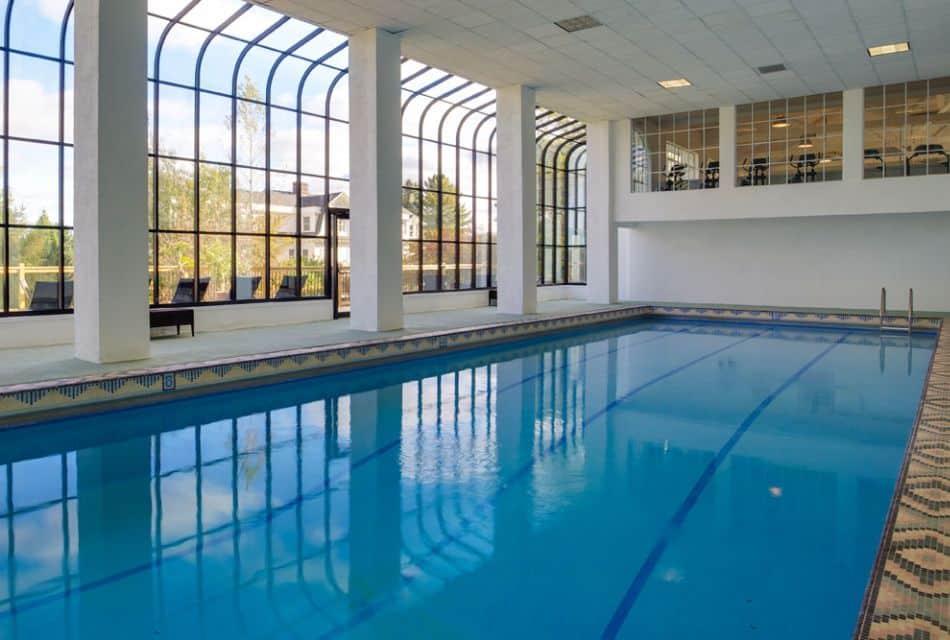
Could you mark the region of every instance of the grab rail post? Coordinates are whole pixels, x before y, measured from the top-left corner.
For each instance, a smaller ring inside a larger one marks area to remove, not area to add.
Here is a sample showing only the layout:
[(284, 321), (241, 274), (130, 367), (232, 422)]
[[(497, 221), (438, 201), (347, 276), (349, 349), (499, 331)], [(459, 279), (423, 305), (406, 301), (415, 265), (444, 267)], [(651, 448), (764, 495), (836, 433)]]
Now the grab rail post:
[(914, 299), (913, 288), (910, 288), (909, 291), (908, 314), (908, 330), (909, 334), (912, 331), (914, 314)]
[(879, 319), (880, 327), (883, 328), (885, 320), (886, 312), (886, 288), (882, 287), (881, 289), (880, 306)]

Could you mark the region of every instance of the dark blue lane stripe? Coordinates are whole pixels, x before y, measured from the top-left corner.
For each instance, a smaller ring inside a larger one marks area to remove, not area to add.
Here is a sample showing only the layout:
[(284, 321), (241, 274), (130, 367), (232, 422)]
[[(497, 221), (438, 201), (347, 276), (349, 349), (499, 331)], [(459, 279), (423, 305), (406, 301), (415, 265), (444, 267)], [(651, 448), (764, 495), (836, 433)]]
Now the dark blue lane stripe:
[[(588, 420), (593, 420), (602, 415), (610, 408), (627, 401), (638, 393), (694, 365), (706, 360), (766, 333), (763, 331), (731, 343), (692, 360), (658, 376), (640, 385), (607, 405), (587, 418), (584, 423), (586, 428)], [(396, 594), (390, 593), (386, 597), (370, 602), (347, 621), (319, 636), (319, 640), (329, 640), (358, 626), (386, 608), (390, 602), (396, 598)], [(505, 480), (501, 483), (498, 489), (482, 502), (475, 506), (473, 515), (477, 516), (485, 509), (494, 503), (516, 482), (528, 476), (539, 459), (533, 456), (530, 460), (516, 470)], [(567, 442), (567, 435), (565, 432), (550, 450), (555, 451)], [(473, 522), (470, 517), (461, 518), (461, 523), (468, 528)], [(440, 553), (442, 549), (434, 550), (421, 557), (425, 558)], [(403, 580), (408, 584), (414, 578), (408, 577)], [(443, 546), (447, 546), (450, 541), (446, 541)]]
[[(73, 592), (86, 592), (112, 584), (172, 561), (179, 560), (198, 550), (199, 544), (194, 547), (174, 553), (167, 553), (148, 562), (135, 565), (101, 578), (82, 583), (70, 590), (36, 597), (24, 596), (26, 603), (12, 603), (7, 609), (0, 611), (0, 620), (70, 597)], [(322, 484), (278, 507), (248, 517), (238, 522), (240, 529), (239, 534), (265, 524), (281, 514), (295, 508), (297, 504), (316, 499), (327, 492), (328, 485)], [(658, 335), (581, 359), (579, 363), (591, 361), (598, 358), (670, 337), (674, 335), (688, 331), (688, 327), (683, 329)], [(401, 442), (401, 438), (396, 438), (351, 464), (346, 474), (359, 468), (396, 448)], [(496, 393), (504, 392), (546, 375), (556, 372), (569, 366), (571, 362), (566, 360), (562, 365), (526, 376), (520, 381), (498, 389)], [(206, 536), (200, 548), (205, 549), (219, 543), (233, 539), (234, 533), (227, 535), (231, 525)], [(330, 484), (343, 479), (347, 475), (343, 473), (330, 480)]]
[(708, 464), (688, 494), (666, 526), (619, 603), (601, 636), (605, 640), (616, 638), (628, 615), (667, 547), (679, 531), (685, 520), (718, 469), (734, 448), (741, 438), (771, 403), (813, 366), (849, 336), (848, 332), (809, 361), (763, 400), (742, 422), (736, 430)]

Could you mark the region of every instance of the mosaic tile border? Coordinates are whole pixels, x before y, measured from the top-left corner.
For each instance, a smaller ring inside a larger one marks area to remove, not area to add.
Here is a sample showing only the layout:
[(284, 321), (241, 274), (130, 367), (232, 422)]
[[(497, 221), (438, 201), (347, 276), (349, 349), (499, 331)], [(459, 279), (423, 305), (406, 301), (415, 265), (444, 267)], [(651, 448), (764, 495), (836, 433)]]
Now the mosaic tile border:
[[(746, 321), (776, 323), (820, 325), (880, 328), (880, 317), (874, 314), (806, 312), (691, 306), (652, 306), (652, 315), (660, 317), (674, 317), (696, 319), (713, 319), (733, 321)], [(919, 317), (914, 319), (913, 329), (935, 331), (941, 326), (941, 318)], [(908, 324), (907, 316), (885, 316), (885, 323), (890, 327), (907, 329)]]
[[(859, 314), (830, 314), (682, 306), (630, 305), (584, 312), (547, 316), (538, 319), (510, 321), (451, 330), (425, 333), (207, 361), (0, 387), (0, 428), (38, 421), (49, 417), (94, 410), (105, 405), (146, 403), (168, 398), (173, 394), (191, 394), (285, 378), (300, 377), (333, 371), (535, 336), (593, 325), (637, 318), (662, 317), (740, 322), (878, 327), (878, 317)], [(914, 324), (916, 329), (933, 330), (940, 326), (940, 319), (920, 318)]]
[(947, 511), (950, 506), (950, 323), (943, 323), (930, 365), (915, 423), (888, 516), (880, 547), (854, 636), (855, 640), (932, 640), (950, 638), (950, 522)]

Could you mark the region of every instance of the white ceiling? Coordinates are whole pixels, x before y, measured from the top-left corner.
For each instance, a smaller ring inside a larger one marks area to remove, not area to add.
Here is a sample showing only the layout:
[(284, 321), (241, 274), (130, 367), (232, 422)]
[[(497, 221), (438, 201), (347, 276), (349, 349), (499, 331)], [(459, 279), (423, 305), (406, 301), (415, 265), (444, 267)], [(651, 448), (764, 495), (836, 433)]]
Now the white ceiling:
[[(940, 76), (950, 74), (950, 0), (274, 0), (258, 2), (278, 10), (349, 35), (372, 26), (403, 32), (403, 55), (494, 87), (521, 83), (536, 87), (539, 104), (586, 120), (646, 115)], [(584, 14), (594, 15), (604, 26), (572, 34), (565, 33), (552, 22)], [(909, 40), (912, 52), (869, 60), (865, 50), (867, 46)], [(681, 77), (691, 79), (693, 87), (669, 91), (657, 86), (656, 81)], [(755, 67), (783, 62), (789, 70), (760, 77)]]

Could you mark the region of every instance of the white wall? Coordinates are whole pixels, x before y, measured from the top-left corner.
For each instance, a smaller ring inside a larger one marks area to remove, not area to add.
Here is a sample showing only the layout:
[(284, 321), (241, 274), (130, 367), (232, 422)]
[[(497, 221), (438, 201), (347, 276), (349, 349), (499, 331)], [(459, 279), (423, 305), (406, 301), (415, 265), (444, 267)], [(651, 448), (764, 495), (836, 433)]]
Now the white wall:
[(0, 319), (2, 330), (0, 330), (0, 349), (72, 344), (74, 336), (74, 317), (71, 313), (61, 315), (44, 315), (24, 317), (11, 317)]
[(887, 287), (890, 308), (906, 308), (907, 288), (914, 287), (916, 309), (950, 312), (950, 212), (921, 214), (847, 215), (824, 217), (639, 223), (631, 227), (622, 227), (619, 233), (620, 297), (626, 300), (788, 306), (835, 307), (877, 309), (880, 287)]
[(316, 321), (333, 319), (333, 301), (322, 300), (310, 300), (206, 306), (195, 308), (196, 332), (212, 332), (257, 327), (290, 325)]
[(403, 298), (404, 313), (422, 313), (438, 311), (484, 307), (488, 305), (488, 292), (484, 290), (473, 290), (469, 291), (441, 292), (406, 294)]
[(537, 288), (538, 302), (545, 302), (559, 300), (588, 300), (588, 290), (586, 286), (578, 285), (550, 285)]

